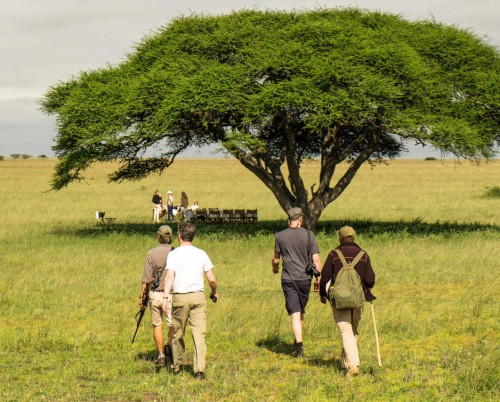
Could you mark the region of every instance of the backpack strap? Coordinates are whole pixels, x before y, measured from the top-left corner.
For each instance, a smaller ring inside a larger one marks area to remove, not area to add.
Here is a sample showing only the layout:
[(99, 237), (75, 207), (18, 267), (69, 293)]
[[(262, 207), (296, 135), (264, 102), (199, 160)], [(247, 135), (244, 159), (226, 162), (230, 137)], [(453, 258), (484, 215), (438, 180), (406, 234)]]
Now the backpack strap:
[(361, 259), (364, 256), (365, 252), (366, 251), (361, 250), (353, 260), (351, 263), (351, 264), (354, 268), (355, 266)]
[(343, 254), (339, 249), (335, 249), (336, 252), (338, 256), (341, 261), (343, 267), (347, 266), (348, 264)]
[[(352, 267), (356, 267), (355, 266), (361, 259), (365, 253), (364, 249), (363, 251), (362, 249), (355, 257), (351, 263), (350, 263)], [(348, 264), (343, 254), (339, 249), (335, 249), (336, 252), (344, 268), (345, 267), (348, 265)]]

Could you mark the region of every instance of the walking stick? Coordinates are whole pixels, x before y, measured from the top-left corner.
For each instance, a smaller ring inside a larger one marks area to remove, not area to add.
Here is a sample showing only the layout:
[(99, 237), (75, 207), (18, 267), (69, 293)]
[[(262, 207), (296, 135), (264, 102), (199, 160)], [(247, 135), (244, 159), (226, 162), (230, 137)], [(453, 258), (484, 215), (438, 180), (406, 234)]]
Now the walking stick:
[(378, 362), (379, 367), (382, 367), (381, 357), (380, 352), (380, 348), (379, 344), (378, 333), (376, 324), (375, 315), (374, 311), (373, 302), (370, 302), (371, 306), (372, 315), (374, 328), (376, 343), (377, 352)]

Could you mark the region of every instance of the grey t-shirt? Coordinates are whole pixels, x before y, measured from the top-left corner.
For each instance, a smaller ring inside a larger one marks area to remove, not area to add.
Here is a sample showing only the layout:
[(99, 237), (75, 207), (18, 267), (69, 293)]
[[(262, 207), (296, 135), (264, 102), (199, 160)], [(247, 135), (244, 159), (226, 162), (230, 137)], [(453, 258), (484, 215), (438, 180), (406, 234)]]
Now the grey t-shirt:
[[(314, 233), (304, 228), (288, 228), (277, 233), (275, 239), (275, 250), (281, 254), (283, 268), (281, 277), (282, 281), (295, 281), (310, 280), (311, 276), (305, 272), (305, 268), (308, 263), (313, 261), (308, 257), (320, 253)], [(308, 255), (308, 232), (310, 235), (310, 251)]]

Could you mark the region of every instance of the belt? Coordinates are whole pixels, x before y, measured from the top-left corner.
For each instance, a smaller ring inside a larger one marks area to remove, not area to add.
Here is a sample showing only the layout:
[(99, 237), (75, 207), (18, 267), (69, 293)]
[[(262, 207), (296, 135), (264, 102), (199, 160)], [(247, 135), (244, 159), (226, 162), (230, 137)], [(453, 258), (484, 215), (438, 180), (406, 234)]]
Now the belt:
[(205, 290), (200, 290), (198, 291), (186, 292), (180, 293), (182, 292), (173, 292), (174, 295), (188, 294), (199, 293), (203, 293), (204, 291)]

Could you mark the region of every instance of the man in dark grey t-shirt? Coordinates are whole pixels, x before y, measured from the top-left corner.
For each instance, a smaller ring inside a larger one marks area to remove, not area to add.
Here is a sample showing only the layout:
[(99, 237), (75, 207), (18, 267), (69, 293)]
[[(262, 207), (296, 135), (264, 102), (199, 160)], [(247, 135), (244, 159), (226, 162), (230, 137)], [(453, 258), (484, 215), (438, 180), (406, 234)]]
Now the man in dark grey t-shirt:
[[(322, 272), (318, 246), (313, 232), (301, 227), (303, 214), (301, 208), (295, 207), (287, 211), (289, 222), (288, 228), (276, 234), (275, 241), (274, 255), (272, 261), (273, 274), (278, 274), (280, 258), (282, 259), (282, 271), (281, 280), (287, 311), (291, 319), (291, 325), (295, 340), (295, 357), (303, 357), (303, 341), (302, 336), (305, 310), (309, 297), (312, 275), (306, 272), (306, 266), (312, 262), (318, 272)], [(319, 288), (319, 277), (316, 278), (315, 291)]]

